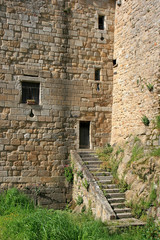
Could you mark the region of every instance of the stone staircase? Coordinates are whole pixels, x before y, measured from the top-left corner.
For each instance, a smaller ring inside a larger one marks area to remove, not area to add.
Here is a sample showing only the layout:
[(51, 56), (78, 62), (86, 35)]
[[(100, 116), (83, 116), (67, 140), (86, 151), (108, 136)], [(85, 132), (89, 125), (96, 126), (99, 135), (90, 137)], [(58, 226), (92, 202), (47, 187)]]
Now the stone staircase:
[(103, 162), (99, 160), (95, 153), (96, 152), (88, 151), (80, 151), (79, 154), (81, 158), (85, 165), (92, 174), (97, 183), (104, 194), (104, 195), (112, 208), (115, 214), (117, 219), (124, 219), (128, 220), (132, 218), (131, 209), (126, 207), (125, 206), (125, 193), (121, 193), (117, 185), (112, 182), (113, 181), (113, 177), (111, 173), (102, 169), (100, 166)]

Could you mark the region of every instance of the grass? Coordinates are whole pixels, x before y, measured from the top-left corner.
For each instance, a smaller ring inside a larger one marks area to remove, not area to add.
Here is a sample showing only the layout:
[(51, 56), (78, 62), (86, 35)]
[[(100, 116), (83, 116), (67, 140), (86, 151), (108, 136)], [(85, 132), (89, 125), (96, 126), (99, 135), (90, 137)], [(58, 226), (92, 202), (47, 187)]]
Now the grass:
[(132, 214), (137, 218), (142, 218), (142, 219), (147, 217), (147, 213), (148, 209), (152, 206), (158, 207), (158, 203), (156, 199), (157, 199), (157, 191), (154, 186), (154, 184), (152, 184), (150, 191), (150, 193), (147, 199), (141, 198), (138, 202), (134, 202), (132, 201), (127, 204), (128, 206), (128, 207), (132, 208)]
[(159, 131), (160, 129), (160, 115), (156, 116), (156, 127)]
[(128, 163), (128, 167), (130, 167), (131, 163), (136, 161), (143, 157), (144, 155), (144, 151), (143, 147), (140, 146), (139, 143), (135, 143), (135, 145), (133, 146), (131, 159), (130, 160)]
[[(146, 227), (142, 228), (134, 228), (119, 230), (115, 230), (115, 232), (110, 232), (107, 226), (100, 221), (94, 220), (90, 214), (75, 214), (65, 211), (58, 211), (43, 209), (39, 207), (34, 207), (32, 202), (24, 195), (20, 193), (16, 189), (12, 189), (0, 195), (1, 216), (0, 217), (0, 239), (3, 240), (71, 240), (138, 240), (142, 239), (151, 240), (158, 240), (160, 236), (160, 231), (159, 227), (155, 225), (153, 221), (149, 221)], [(5, 203), (9, 204), (4, 208)]]
[(155, 148), (151, 153), (151, 156), (160, 157), (160, 148), (155, 149), (157, 148)]

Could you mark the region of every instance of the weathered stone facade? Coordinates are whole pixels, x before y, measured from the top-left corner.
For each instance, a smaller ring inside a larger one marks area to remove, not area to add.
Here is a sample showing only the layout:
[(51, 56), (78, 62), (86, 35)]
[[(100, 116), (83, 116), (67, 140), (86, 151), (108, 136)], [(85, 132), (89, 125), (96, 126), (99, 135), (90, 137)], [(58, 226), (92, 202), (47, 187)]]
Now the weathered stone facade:
[[(25, 190), (29, 193), (35, 193), (40, 203), (55, 208), (63, 208), (71, 196), (71, 191), (64, 178), (64, 165), (66, 165), (70, 149), (79, 148), (79, 121), (90, 121), (89, 131), (90, 147), (102, 146), (110, 141), (111, 131), (111, 116), (113, 72), (112, 68), (113, 50), (114, 12), (115, 4), (113, 0), (105, 1), (91, 0), (87, 1), (79, 0), (36, 0), (18, 1), (0, 0), (0, 14), (1, 20), (0, 29), (0, 102), (0, 181), (2, 189), (15, 186)], [(23, 94), (22, 83), (39, 84), (39, 104), (34, 105), (23, 103)], [(98, 28), (98, 19), (101, 15), (105, 18), (103, 30)], [(100, 69), (100, 81), (95, 81), (95, 69)]]
[[(41, 204), (56, 208), (63, 208), (67, 201), (71, 199), (71, 190), (65, 181), (64, 174), (64, 167), (68, 162), (69, 151), (80, 148), (80, 139), (81, 123), (88, 132), (88, 148), (93, 149), (109, 142), (113, 143), (125, 140), (129, 134), (139, 134), (148, 145), (160, 145), (159, 135), (156, 130), (152, 131), (153, 124), (146, 128), (140, 120), (144, 114), (151, 120), (159, 113), (158, 57), (158, 20), (159, 1), (131, 0), (126, 1), (104, 0), (21, 0), (0, 0), (0, 123), (0, 181), (2, 189), (14, 186), (24, 189), (29, 193), (34, 193)], [(24, 102), (23, 84), (28, 84), (27, 92), (32, 83), (38, 92), (38, 104), (34, 105), (33, 99), (28, 98), (28, 104)], [(153, 91), (149, 92), (146, 85), (150, 83), (154, 86)], [(114, 49), (114, 57), (117, 61), (118, 66), (113, 67), (113, 47)], [(96, 70), (99, 75), (96, 80)]]
[[(131, 134), (140, 135), (143, 141), (149, 145), (153, 145), (157, 146), (160, 142), (158, 142), (159, 135), (157, 131), (153, 129), (153, 124), (152, 122), (159, 113), (160, 96), (157, 95), (160, 93), (159, 58), (159, 27), (158, 23), (159, 15), (159, 1), (157, 0), (150, 1), (142, 0), (139, 1), (135, 0), (127, 0), (129, 1), (122, 0), (120, 6), (116, 5), (115, 17), (114, 50), (114, 57), (117, 61), (118, 66), (114, 68), (113, 93), (112, 136), (112, 143), (119, 142), (126, 140), (127, 136)], [(145, 127), (141, 120), (143, 115), (147, 116), (151, 123), (149, 127)], [(149, 91), (146, 84), (150, 84), (153, 85), (153, 91)]]

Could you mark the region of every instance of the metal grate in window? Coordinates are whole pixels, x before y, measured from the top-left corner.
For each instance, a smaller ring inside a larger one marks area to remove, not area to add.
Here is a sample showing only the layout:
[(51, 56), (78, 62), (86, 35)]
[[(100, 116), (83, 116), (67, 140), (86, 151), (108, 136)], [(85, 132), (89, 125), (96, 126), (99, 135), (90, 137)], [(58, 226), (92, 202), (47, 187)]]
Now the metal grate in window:
[(27, 100), (35, 100), (35, 104), (39, 104), (39, 93), (40, 83), (23, 82), (22, 82), (22, 103), (27, 103)]

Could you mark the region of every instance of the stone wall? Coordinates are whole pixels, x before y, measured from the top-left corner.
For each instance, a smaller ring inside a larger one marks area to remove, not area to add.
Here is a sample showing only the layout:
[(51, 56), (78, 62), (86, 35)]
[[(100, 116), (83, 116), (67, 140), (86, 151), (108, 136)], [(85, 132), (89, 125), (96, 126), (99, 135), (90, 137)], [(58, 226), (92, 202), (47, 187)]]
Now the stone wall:
[[(0, 0), (0, 15), (1, 19), (0, 28), (0, 130), (0, 181), (2, 189), (15, 186), (34, 194), (39, 195), (39, 203), (56, 208), (63, 208), (67, 201), (71, 199), (71, 191), (64, 178), (64, 167), (68, 162), (68, 154), (71, 149), (79, 148), (79, 121), (90, 121), (90, 148), (101, 146), (110, 141), (111, 129), (112, 83), (113, 33), (114, 11), (114, 4), (113, 0), (105, 1), (92, 0), (86, 1), (78, 0), (36, 0), (18, 1)], [(22, 103), (22, 82), (40, 83), (39, 104), (33, 105)], [(105, 15), (105, 30), (98, 30), (98, 15)], [(101, 69), (101, 73), (98, 91), (95, 76), (95, 68)]]
[[(158, 142), (159, 135), (157, 131), (152, 131), (153, 127), (152, 121), (159, 112), (159, 98), (158, 93), (160, 88), (159, 81), (159, 48), (158, 44), (159, 38), (159, 28), (158, 24), (159, 14), (159, 1), (157, 0), (150, 1), (142, 0), (139, 1), (135, 0), (127, 0), (129, 1), (122, 0), (120, 6), (116, 5), (114, 51), (114, 57), (117, 61), (118, 66), (114, 66), (113, 95), (113, 104), (112, 127), (112, 143), (124, 141), (129, 134), (140, 135), (143, 141), (149, 145), (153, 145), (157, 146), (160, 142)], [(142, 122), (141, 119), (143, 115), (147, 116), (151, 123), (149, 127), (145, 127)], [(153, 85), (153, 91), (150, 92), (146, 85), (149, 84)]]

